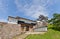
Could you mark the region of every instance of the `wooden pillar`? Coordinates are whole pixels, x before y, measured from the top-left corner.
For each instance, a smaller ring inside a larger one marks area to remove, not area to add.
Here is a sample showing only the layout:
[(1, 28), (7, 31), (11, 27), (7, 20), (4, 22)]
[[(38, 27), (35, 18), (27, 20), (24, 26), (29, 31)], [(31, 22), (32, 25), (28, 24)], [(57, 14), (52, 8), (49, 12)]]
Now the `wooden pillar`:
[(32, 32), (33, 32), (33, 26), (29, 26), (29, 31)]
[(26, 32), (26, 25), (24, 28), (24, 32)]
[(21, 31), (22, 33), (24, 28), (22, 24), (21, 23)]

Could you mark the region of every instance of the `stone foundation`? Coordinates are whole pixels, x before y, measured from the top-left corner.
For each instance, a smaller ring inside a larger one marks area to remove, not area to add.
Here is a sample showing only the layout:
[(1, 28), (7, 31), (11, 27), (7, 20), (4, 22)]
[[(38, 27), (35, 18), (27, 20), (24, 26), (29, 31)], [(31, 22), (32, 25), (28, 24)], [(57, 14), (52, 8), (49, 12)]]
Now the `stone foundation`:
[(7, 24), (9, 23), (1, 24), (0, 22), (0, 39), (10, 39), (15, 36), (21, 34), (21, 27), (20, 26), (22, 25), (14, 24)]

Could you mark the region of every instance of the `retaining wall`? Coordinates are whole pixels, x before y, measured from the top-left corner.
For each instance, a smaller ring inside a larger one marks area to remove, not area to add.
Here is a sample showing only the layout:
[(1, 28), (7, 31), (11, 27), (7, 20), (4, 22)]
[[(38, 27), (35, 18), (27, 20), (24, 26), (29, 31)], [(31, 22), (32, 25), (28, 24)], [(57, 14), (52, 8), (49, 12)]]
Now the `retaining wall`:
[(0, 39), (10, 39), (15, 36), (21, 34), (21, 30), (20, 26), (22, 25), (14, 24), (10, 24), (6, 23), (4, 24), (0, 24)]

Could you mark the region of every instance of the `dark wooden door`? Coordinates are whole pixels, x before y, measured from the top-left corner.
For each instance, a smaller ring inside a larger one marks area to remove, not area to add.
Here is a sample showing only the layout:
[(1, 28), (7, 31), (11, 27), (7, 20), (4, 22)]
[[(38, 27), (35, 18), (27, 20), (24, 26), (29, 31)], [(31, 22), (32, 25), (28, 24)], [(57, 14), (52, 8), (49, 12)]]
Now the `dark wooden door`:
[(29, 26), (26, 26), (26, 31), (29, 31)]

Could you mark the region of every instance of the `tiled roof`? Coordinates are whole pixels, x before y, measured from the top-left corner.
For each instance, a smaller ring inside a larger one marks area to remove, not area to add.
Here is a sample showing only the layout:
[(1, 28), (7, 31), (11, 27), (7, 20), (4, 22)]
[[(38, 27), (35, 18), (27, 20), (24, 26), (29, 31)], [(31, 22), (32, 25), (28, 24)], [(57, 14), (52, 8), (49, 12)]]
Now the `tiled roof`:
[(8, 18), (20, 19), (23, 19), (35, 22), (35, 21), (28, 19), (17, 16), (16, 17), (8, 16)]

